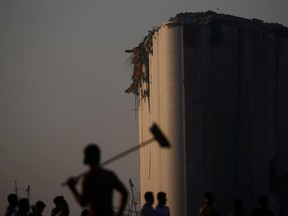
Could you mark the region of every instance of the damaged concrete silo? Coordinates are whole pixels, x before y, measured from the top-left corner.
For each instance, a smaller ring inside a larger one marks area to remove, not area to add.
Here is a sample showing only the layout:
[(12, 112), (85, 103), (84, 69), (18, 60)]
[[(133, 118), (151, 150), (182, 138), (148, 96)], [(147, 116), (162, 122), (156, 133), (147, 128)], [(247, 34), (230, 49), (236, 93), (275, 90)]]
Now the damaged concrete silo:
[(153, 191), (155, 195), (160, 191), (166, 191), (172, 215), (197, 215), (205, 192), (210, 191), (215, 195), (215, 202), (222, 215), (229, 215), (234, 199), (241, 197), (249, 215), (254, 208), (259, 207), (258, 198), (261, 194), (269, 195), (269, 205), (276, 215), (287, 215), (288, 177), (288, 101), (285, 96), (288, 91), (288, 29), (282, 25), (265, 23), (255, 19), (251, 20), (212, 12), (203, 13), (185, 13), (179, 14), (148, 34), (140, 44), (131, 51), (134, 68), (131, 85), (125, 92), (136, 94), (138, 102), (139, 144), (152, 137), (148, 129), (153, 122), (158, 123), (172, 143), (171, 151), (162, 151), (156, 144), (140, 149), (140, 180), (141, 198), (146, 191)]

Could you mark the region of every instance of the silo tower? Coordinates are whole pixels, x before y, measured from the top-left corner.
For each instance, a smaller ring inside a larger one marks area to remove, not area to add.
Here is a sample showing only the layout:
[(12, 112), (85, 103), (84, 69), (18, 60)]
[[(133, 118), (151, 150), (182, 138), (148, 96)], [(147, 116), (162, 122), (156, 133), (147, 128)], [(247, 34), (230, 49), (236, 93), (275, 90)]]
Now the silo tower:
[(214, 194), (215, 204), (222, 215), (228, 215), (232, 208), (233, 201), (238, 198), (242, 199), (248, 213), (259, 206), (258, 197), (263, 194), (269, 197), (269, 206), (276, 215), (287, 215), (288, 175), (288, 102), (286, 94), (288, 90), (288, 29), (280, 24), (271, 24), (255, 19), (247, 19), (208, 11), (196, 13), (181, 13), (151, 31), (138, 46), (131, 50), (134, 67), (131, 86), (125, 92), (135, 94), (137, 99), (139, 144), (151, 138), (149, 126), (156, 121), (173, 145), (169, 151), (162, 151), (158, 145), (150, 145), (140, 149), (140, 180), (141, 198), (146, 191), (153, 191), (155, 196), (160, 190), (166, 192), (172, 215), (196, 216), (201, 206), (203, 194), (210, 191)]

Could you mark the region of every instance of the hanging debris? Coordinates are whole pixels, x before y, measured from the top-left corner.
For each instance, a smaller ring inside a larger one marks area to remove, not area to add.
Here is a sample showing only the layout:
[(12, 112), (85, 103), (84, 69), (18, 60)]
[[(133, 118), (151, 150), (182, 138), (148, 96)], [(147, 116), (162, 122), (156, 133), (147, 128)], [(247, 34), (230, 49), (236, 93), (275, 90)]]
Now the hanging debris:
[(130, 53), (132, 53), (131, 59), (131, 63), (135, 66), (133, 68), (132, 79), (131, 77), (132, 82), (130, 86), (124, 91), (128, 94), (132, 93), (136, 95), (137, 96), (141, 95), (144, 97), (148, 95), (147, 93), (145, 94), (139, 93), (142, 88), (142, 82), (149, 82), (149, 53), (150, 55), (153, 51), (152, 42), (152, 37), (156, 29), (152, 31), (149, 31), (149, 33), (139, 45), (131, 50), (125, 50), (125, 52)]

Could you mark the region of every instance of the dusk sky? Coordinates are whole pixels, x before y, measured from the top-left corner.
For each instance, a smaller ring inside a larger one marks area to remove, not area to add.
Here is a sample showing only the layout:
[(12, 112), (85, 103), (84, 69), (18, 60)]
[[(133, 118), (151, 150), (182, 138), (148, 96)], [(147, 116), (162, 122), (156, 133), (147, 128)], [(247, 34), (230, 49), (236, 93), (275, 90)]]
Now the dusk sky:
[[(64, 195), (70, 206), (71, 216), (80, 215), (81, 210), (66, 187), (61, 187), (61, 183), (69, 177), (85, 171), (86, 167), (82, 164), (84, 147), (91, 142), (98, 143), (102, 150), (102, 160), (107, 159), (137, 144), (137, 114), (135, 110), (135, 97), (124, 92), (131, 83), (132, 67), (128, 60), (130, 55), (123, 52), (138, 45), (151, 29), (160, 25), (180, 12), (200, 12), (211, 10), (217, 12), (251, 19), (255, 18), (288, 26), (288, 0), (192, 0), (188, 1), (148, 0), (144, 1), (130, 0), (113, 1), (93, 0), (0, 0), (0, 170), (1, 174), (0, 185), (0, 212), (2, 216), (7, 205), (7, 195), (14, 192), (14, 181), (17, 180), (19, 197), (27, 197), (26, 189), (30, 184), (30, 194), (31, 204), (42, 199), (47, 205), (43, 215), (49, 215), (53, 206), (52, 201), (56, 195)], [(108, 169), (113, 169), (127, 186), (129, 178), (133, 179), (139, 192), (139, 152), (135, 152), (107, 166)]]

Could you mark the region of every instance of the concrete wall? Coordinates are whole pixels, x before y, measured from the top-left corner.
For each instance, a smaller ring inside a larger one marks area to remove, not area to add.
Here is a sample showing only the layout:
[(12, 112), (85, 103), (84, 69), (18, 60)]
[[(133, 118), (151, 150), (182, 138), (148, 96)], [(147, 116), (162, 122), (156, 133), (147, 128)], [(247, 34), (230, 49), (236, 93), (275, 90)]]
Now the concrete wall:
[[(287, 61), (284, 60), (288, 53), (287, 38), (283, 38), (275, 33), (260, 34), (260, 31), (248, 27), (228, 26), (223, 25), (211, 26), (184, 26), (184, 48), (185, 124), (187, 188), (187, 199), (191, 204), (188, 215), (195, 215), (201, 204), (200, 197), (207, 191), (212, 191), (215, 195), (215, 201), (222, 214), (227, 215), (232, 207), (233, 200), (237, 198), (242, 199), (249, 215), (253, 209), (259, 206), (258, 197), (263, 194), (268, 195), (270, 199), (270, 206), (277, 215), (280, 209), (277, 197), (271, 195), (274, 193), (271, 179), (277, 176), (283, 176), (288, 173), (288, 149), (286, 133), (287, 128), (287, 100), (285, 99), (288, 68)], [(287, 184), (281, 188), (282, 193), (287, 193)], [(288, 213), (282, 212), (282, 216)], [(287, 195), (283, 199), (287, 200)]]
[[(157, 142), (140, 149), (140, 175), (141, 197), (143, 198), (145, 191), (154, 191), (155, 199), (158, 192), (163, 191), (167, 193), (168, 203), (171, 209), (172, 215), (185, 215), (184, 174), (184, 156), (183, 148), (184, 144), (183, 127), (184, 120), (183, 111), (183, 85), (182, 72), (183, 68), (182, 61), (182, 27), (170, 28), (164, 24), (156, 34), (153, 40), (153, 53), (150, 57), (149, 68), (150, 81), (149, 86), (150, 96), (140, 101), (139, 110), (139, 144), (152, 137), (151, 136), (149, 129), (153, 122), (157, 123), (173, 144), (172, 148), (168, 150), (161, 150)], [(142, 84), (145, 91), (145, 83)], [(145, 202), (142, 199), (142, 204)]]
[(140, 149), (141, 198), (146, 191), (153, 191), (155, 195), (160, 191), (166, 191), (168, 198), (168, 203), (173, 215), (197, 215), (202, 203), (203, 194), (209, 190), (215, 194), (215, 205), (220, 209), (220, 215), (228, 215), (231, 211), (234, 199), (241, 198), (247, 210), (246, 215), (250, 215), (253, 209), (259, 206), (258, 197), (263, 194), (268, 195), (270, 199), (269, 207), (273, 209), (275, 215), (287, 215), (287, 201), (288, 187), (286, 179), (288, 174), (288, 132), (288, 103), (286, 94), (288, 90), (288, 63), (287, 59), (288, 49), (288, 39), (278, 32), (270, 31), (265, 31), (255, 25), (234, 25), (222, 23), (206, 25), (193, 24), (185, 25), (176, 25), (166, 23), (153, 35), (153, 52), (149, 57), (149, 83), (143, 82), (142, 87), (150, 90), (150, 96), (142, 99), (139, 105), (139, 143), (151, 138), (149, 128), (153, 122), (157, 122), (173, 144), (171, 150), (161, 150), (156, 143)]

